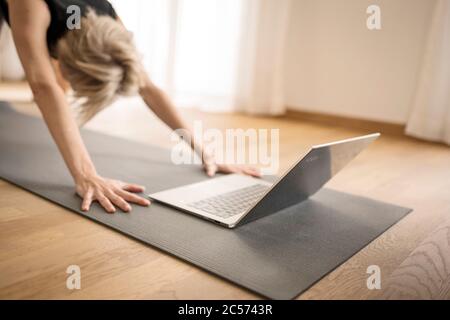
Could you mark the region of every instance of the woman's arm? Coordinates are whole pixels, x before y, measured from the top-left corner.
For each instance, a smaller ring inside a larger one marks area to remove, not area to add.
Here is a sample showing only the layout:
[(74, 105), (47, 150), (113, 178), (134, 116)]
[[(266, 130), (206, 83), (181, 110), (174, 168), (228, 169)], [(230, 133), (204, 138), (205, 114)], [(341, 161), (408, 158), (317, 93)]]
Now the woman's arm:
[(226, 164), (217, 163), (212, 155), (205, 153), (201, 144), (195, 141), (192, 131), (182, 118), (168, 96), (163, 91), (153, 84), (144, 71), (142, 74), (142, 85), (140, 89), (140, 95), (151, 110), (165, 123), (173, 130), (182, 129), (190, 135), (182, 138), (187, 139), (191, 147), (198, 155), (202, 159), (204, 169), (209, 176), (214, 176), (216, 172), (229, 173), (240, 173), (258, 177), (260, 177), (260, 171), (256, 168), (249, 166)]
[[(193, 134), (187, 123), (182, 118), (168, 96), (159, 88), (153, 84), (145, 71), (143, 66), (141, 66), (141, 84), (139, 93), (147, 105), (159, 118), (173, 130), (184, 129), (183, 133), (188, 135), (181, 137), (187, 140), (186, 141), (202, 160), (204, 169), (209, 176), (214, 176), (216, 172), (231, 173), (241, 173), (251, 175), (256, 177), (260, 177), (260, 173), (259, 169), (248, 166), (240, 166), (225, 164), (218, 164), (212, 155), (206, 153), (201, 144), (196, 142)], [(120, 17), (116, 17), (117, 21), (125, 27)]]
[(144, 188), (133, 185), (126, 185), (119, 182), (99, 177), (92, 161), (82, 140), (78, 127), (67, 103), (65, 95), (56, 78), (46, 44), (46, 32), (51, 19), (48, 9), (43, 1), (27, 0), (9, 1), (11, 27), (17, 50), (25, 71), (26, 76), (33, 93), (34, 98), (72, 176), (77, 186), (77, 192), (83, 199), (82, 209), (88, 211), (92, 201), (97, 200), (109, 212), (115, 212), (115, 205), (128, 212), (131, 208), (126, 201), (130, 201), (143, 205), (150, 204), (147, 200), (130, 193), (129, 191), (141, 192)]

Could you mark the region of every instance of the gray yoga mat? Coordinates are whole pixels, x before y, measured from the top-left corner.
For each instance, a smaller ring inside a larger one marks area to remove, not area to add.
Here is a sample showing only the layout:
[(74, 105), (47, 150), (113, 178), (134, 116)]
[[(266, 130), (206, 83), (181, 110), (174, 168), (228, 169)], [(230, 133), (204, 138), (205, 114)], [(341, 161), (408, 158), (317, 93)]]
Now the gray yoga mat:
[[(324, 189), (309, 200), (275, 214), (230, 230), (156, 203), (147, 208), (134, 207), (132, 213), (105, 214), (97, 204), (86, 214), (79, 211), (80, 199), (75, 195), (72, 180), (42, 120), (16, 113), (5, 104), (0, 104), (0, 177), (75, 212), (160, 249), (266, 297), (276, 299), (290, 299), (295, 297), (352, 256), (408, 213), (408, 209), (360, 197)], [(105, 135), (83, 130), (82, 134), (100, 174), (113, 178), (142, 184), (147, 187), (147, 192), (153, 192), (206, 179), (199, 167), (177, 166), (171, 164), (168, 151)]]

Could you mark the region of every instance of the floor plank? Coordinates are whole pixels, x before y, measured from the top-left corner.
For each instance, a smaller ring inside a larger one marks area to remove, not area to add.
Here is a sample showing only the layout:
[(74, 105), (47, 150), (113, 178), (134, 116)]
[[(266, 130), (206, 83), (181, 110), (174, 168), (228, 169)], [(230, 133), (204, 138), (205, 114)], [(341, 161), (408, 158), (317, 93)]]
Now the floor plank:
[(382, 298), (389, 299), (441, 299), (450, 300), (450, 219), (444, 223), (420, 244), (390, 276), (387, 281), (387, 285)]

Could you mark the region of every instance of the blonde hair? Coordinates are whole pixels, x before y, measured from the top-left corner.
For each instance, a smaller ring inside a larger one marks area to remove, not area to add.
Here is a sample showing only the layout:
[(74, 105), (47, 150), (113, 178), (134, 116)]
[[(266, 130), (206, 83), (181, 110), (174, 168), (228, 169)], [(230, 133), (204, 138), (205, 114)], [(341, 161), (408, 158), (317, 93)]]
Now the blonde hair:
[(136, 94), (139, 88), (140, 73), (139, 75), (140, 63), (139, 58), (133, 42), (132, 35), (118, 22), (108, 16), (98, 16), (91, 9), (81, 21), (81, 28), (69, 31), (59, 42), (57, 48), (57, 54), (62, 73), (71, 85), (74, 92), (74, 97), (79, 101), (78, 112), (78, 123), (83, 125), (98, 113), (113, 102), (120, 95), (126, 96)]

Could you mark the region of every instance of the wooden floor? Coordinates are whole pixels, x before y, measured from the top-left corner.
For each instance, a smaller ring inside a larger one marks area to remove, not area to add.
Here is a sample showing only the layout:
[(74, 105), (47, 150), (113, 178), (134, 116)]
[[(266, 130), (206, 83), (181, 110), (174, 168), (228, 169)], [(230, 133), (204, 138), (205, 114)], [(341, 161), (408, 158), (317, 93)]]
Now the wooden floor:
[[(259, 296), (166, 254), (81, 217), (71, 212), (0, 180), (0, 298), (63, 299), (119, 298), (158, 299), (253, 299)], [(450, 299), (450, 148), (399, 136), (385, 135), (328, 184), (332, 188), (413, 208), (412, 213), (299, 297), (301, 299), (354, 299), (403, 298)], [(257, 118), (240, 115), (214, 115), (184, 110), (185, 116), (191, 121), (201, 118), (205, 126), (221, 128), (280, 128), (281, 169), (285, 169), (313, 144), (359, 135), (367, 132), (280, 118)], [(169, 132), (140, 104), (132, 99), (113, 106), (89, 124), (89, 128), (151, 144), (167, 145)], [(66, 268), (73, 264), (80, 265), (82, 272), (82, 290), (69, 291), (66, 287)], [(382, 290), (368, 290), (366, 269), (369, 265), (378, 265), (381, 269)], [(25, 112), (36, 113), (36, 109), (25, 103), (18, 107)]]

